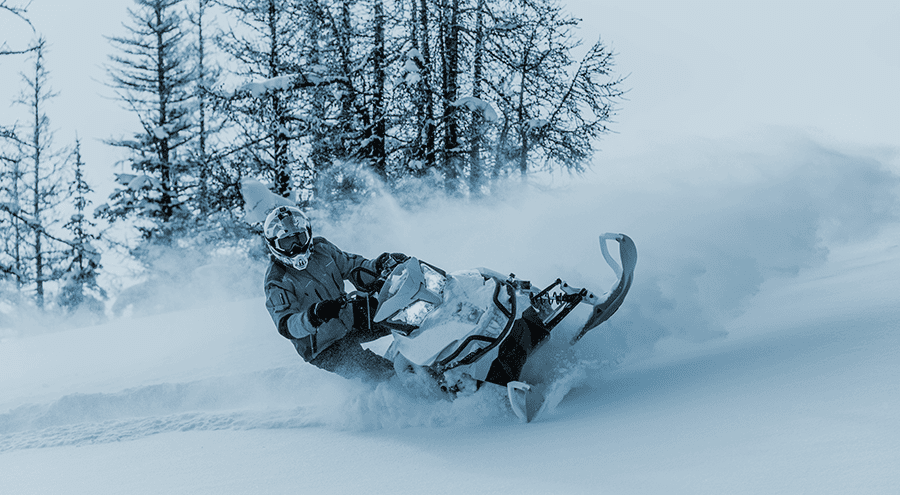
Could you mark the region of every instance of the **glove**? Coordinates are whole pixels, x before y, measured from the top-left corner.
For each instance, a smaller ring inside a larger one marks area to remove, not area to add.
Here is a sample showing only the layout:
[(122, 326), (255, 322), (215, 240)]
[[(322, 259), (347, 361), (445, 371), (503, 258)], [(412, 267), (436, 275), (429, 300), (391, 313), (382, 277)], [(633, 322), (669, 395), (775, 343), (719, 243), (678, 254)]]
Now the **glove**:
[(376, 272), (381, 273), (387, 269), (391, 269), (395, 266), (408, 260), (410, 257), (402, 253), (390, 253), (384, 252), (375, 260), (375, 266)]
[(341, 310), (346, 304), (346, 300), (342, 298), (339, 299), (327, 300), (311, 305), (308, 311), (309, 320), (313, 327), (317, 327), (326, 322), (339, 316)]

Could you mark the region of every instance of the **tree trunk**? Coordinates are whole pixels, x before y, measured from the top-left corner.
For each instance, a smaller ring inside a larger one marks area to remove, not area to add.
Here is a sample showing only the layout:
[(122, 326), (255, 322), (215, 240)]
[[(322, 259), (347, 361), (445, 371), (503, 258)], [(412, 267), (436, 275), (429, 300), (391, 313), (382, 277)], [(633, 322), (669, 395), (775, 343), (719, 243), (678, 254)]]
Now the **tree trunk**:
[[(161, 178), (162, 197), (160, 203), (163, 222), (167, 222), (172, 218), (174, 202), (172, 195), (174, 188), (170, 159), (169, 138), (157, 139), (159, 163)], [(164, 128), (168, 122), (167, 106), (169, 94), (169, 90), (166, 79), (167, 61), (165, 56), (163, 31), (158, 29), (156, 33), (156, 46), (157, 58), (156, 62), (157, 86), (157, 95), (159, 100), (157, 124), (160, 128)], [(161, 26), (163, 22), (162, 5), (156, 3), (155, 12), (157, 26)]]
[[(21, 249), (23, 242), (23, 237), (21, 229), (21, 220), (17, 217), (13, 217), (12, 220), (15, 239), (14, 240), (14, 265), (17, 288), (21, 289), (23, 282), (22, 272), (23, 264)], [(19, 189), (19, 182), (22, 172), (19, 167), (19, 160), (15, 160), (13, 175), (12, 196), (13, 204), (18, 206), (20, 204)]]
[(458, 181), (460, 175), (459, 164), (459, 125), (457, 108), (453, 106), (458, 97), (459, 53), (459, 0), (444, 0), (443, 7), (443, 22), (441, 27), (443, 43), (442, 52), (442, 86), (444, 129), (443, 155), (444, 159), (443, 166), (447, 190), (457, 190), (459, 186)]
[(386, 150), (385, 143), (386, 133), (384, 93), (385, 89), (385, 74), (386, 58), (385, 35), (385, 20), (383, 0), (374, 0), (374, 49), (372, 57), (373, 63), (373, 84), (371, 152), (372, 165), (375, 171), (383, 180), (387, 178), (386, 163)]
[(41, 172), (44, 158), (43, 153), (48, 144), (49, 134), (44, 137), (44, 131), (47, 127), (46, 118), (42, 109), (42, 103), (50, 96), (45, 86), (46, 80), (46, 73), (43, 66), (44, 46), (43, 39), (37, 42), (36, 57), (34, 68), (34, 79), (29, 83), (33, 92), (29, 95), (32, 114), (32, 134), (31, 138), (32, 154), (32, 182), (31, 186), (32, 200), (30, 220), (25, 223), (34, 234), (34, 279), (36, 287), (35, 302), (39, 309), (44, 307), (44, 270), (45, 266), (44, 251), (42, 244), (42, 237), (44, 233), (42, 222), (44, 203), (45, 199), (41, 187), (44, 181)]
[[(289, 197), (291, 192), (291, 178), (288, 160), (288, 153), (289, 139), (283, 132), (287, 123), (286, 116), (286, 110), (281, 90), (275, 90), (267, 93), (270, 102), (272, 113), (269, 124), (269, 133), (273, 142), (272, 155), (272, 165), (274, 177), (274, 184), (275, 192), (284, 197)], [(278, 29), (279, 13), (275, 0), (269, 0), (267, 6), (267, 23), (269, 31), (268, 78), (275, 78), (281, 75), (278, 47), (279, 33)]]
[[(312, 197), (318, 196), (315, 178), (316, 174), (321, 174), (330, 164), (329, 156), (331, 152), (331, 136), (327, 135), (326, 111), (327, 107), (326, 95), (322, 87), (315, 87), (310, 89), (311, 97), (311, 110), (313, 124), (310, 157), (304, 171), (304, 177), (313, 191)], [(318, 5), (314, 3), (309, 10), (310, 16), (308, 30), (310, 40), (308, 60), (310, 65), (316, 66), (322, 64), (322, 54), (319, 47), (321, 30), (324, 23), (323, 14)], [(306, 201), (313, 198), (300, 198)]]
[(519, 155), (519, 170), (523, 180), (526, 178), (528, 170), (528, 126), (526, 120), (526, 113), (524, 100), (529, 59), (529, 50), (525, 50), (522, 56), (520, 75), (520, 86), (519, 99), (517, 109), (517, 120), (519, 127), (520, 144)]
[(424, 144), (425, 169), (433, 169), (436, 164), (435, 150), (436, 136), (436, 130), (434, 122), (434, 104), (431, 86), (431, 75), (432, 65), (430, 45), (430, 36), (428, 0), (420, 0), (420, 14), (419, 18), (421, 29), (420, 35), (422, 40), (422, 62), (424, 67), (420, 78), (420, 92), (424, 100), (424, 107), (422, 136)]
[(42, 160), (41, 153), (44, 145), (42, 141), (41, 133), (42, 127), (40, 107), (41, 97), (40, 85), (36, 83), (35, 88), (33, 111), (34, 109), (33, 153), (33, 206), (32, 217), (34, 224), (32, 228), (34, 232), (34, 249), (36, 293), (36, 303), (39, 308), (43, 308), (44, 302), (43, 271), (44, 267), (43, 252), (41, 241), (43, 233), (41, 226), (41, 215), (42, 211), (40, 186), (42, 182), (40, 172)]
[(199, 82), (197, 94), (199, 117), (198, 155), (199, 169), (198, 209), (202, 218), (207, 218), (210, 208), (209, 188), (210, 172), (206, 148), (207, 131), (206, 126), (206, 80), (207, 76), (205, 62), (205, 38), (203, 28), (203, 19), (208, 0), (199, 0), (197, 16), (198, 40), (198, 72)]
[[(481, 112), (473, 112), (469, 135), (470, 144), (469, 169), (469, 191), (474, 196), (479, 196), (482, 183), (482, 176), (481, 149), (483, 126), (483, 116)], [(482, 94), (481, 87), (483, 83), (484, 32), (483, 22), (484, 12), (484, 0), (478, 0), (476, 7), (475, 45), (474, 52), (473, 68), (472, 97), (481, 99)]]

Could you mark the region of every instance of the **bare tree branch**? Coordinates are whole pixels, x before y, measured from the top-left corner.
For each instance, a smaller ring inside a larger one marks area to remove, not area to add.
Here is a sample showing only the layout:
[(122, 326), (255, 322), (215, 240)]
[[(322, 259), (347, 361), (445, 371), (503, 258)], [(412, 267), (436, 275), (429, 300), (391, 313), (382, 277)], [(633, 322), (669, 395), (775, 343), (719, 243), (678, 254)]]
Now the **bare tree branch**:
[[(24, 22), (31, 28), (32, 32), (37, 32), (29, 19), (25, 15), (30, 4), (30, 1), (23, 6), (19, 6), (9, 5), (7, 0), (0, 0), (0, 9), (10, 13)], [(0, 46), (0, 56), (7, 55), (14, 55), (27, 53), (37, 49), (37, 45), (34, 45), (27, 48), (18, 50), (8, 48), (8, 43), (4, 40)]]

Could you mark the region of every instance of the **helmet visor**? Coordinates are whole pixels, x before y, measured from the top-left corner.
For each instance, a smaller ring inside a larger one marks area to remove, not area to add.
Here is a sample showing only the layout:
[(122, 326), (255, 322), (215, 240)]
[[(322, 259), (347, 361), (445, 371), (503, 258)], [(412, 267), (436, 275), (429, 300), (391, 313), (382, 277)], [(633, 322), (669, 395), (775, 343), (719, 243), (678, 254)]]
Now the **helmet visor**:
[(274, 241), (275, 247), (278, 251), (289, 257), (293, 257), (301, 254), (305, 254), (309, 249), (310, 245), (310, 239), (308, 233), (305, 231), (300, 231)]

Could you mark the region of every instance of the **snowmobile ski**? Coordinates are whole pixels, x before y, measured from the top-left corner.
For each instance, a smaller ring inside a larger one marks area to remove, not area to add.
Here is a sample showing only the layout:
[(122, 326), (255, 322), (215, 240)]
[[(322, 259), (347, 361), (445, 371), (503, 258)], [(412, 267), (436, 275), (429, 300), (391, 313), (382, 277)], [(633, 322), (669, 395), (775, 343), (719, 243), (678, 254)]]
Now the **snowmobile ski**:
[(507, 384), (507, 393), (511, 408), (516, 416), (525, 423), (529, 423), (539, 415), (545, 404), (545, 397), (543, 393), (545, 386), (541, 385), (532, 385), (519, 381), (512, 381)]
[[(586, 333), (595, 328), (607, 320), (616, 312), (621, 305), (631, 286), (637, 259), (637, 252), (635, 244), (628, 235), (607, 233), (599, 237), (602, 254), (607, 263), (611, 267), (618, 277), (617, 283), (613, 287), (608, 297), (602, 302), (595, 304), (591, 315), (578, 333), (571, 340), (572, 345), (576, 344)], [(622, 263), (622, 267), (613, 259), (609, 252), (606, 244), (608, 240), (616, 240), (619, 244), (620, 259)]]

